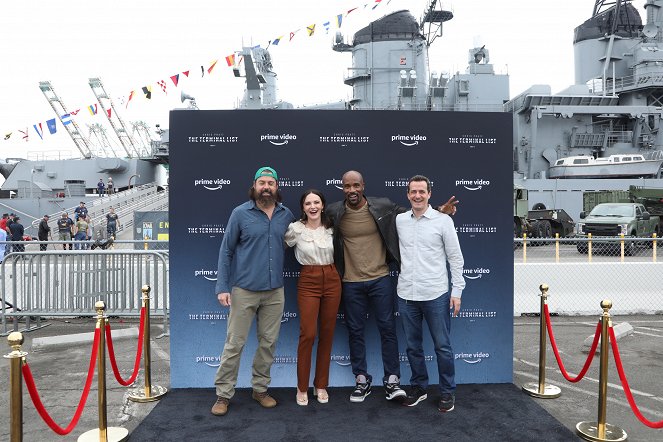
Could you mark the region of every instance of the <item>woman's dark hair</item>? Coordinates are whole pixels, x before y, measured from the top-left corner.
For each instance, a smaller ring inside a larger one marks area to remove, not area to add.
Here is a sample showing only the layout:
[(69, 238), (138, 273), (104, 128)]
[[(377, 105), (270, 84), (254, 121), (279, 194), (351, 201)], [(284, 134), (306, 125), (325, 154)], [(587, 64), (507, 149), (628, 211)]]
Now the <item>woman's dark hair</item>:
[(322, 203), (321, 220), (322, 225), (326, 228), (330, 228), (333, 227), (333, 223), (332, 219), (328, 215), (326, 211), (326, 201), (324, 195), (319, 190), (315, 189), (310, 189), (305, 191), (302, 195), (300, 199), (300, 203), (301, 215), (300, 220), (305, 223), (307, 220), (307, 216), (304, 210), (304, 204), (305, 200), (308, 195), (313, 194), (319, 197)]

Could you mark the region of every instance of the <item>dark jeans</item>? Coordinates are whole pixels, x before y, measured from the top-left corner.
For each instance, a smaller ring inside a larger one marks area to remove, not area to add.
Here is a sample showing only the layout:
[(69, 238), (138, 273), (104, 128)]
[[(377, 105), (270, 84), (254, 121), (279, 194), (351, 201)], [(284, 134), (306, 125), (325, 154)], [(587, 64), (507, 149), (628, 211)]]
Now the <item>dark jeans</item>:
[(355, 376), (362, 374), (371, 380), (371, 376), (367, 374), (366, 351), (364, 333), (370, 304), (374, 313), (381, 339), (381, 349), (385, 381), (389, 375), (397, 375), (400, 379), (400, 368), (394, 311), (395, 296), (392, 281), (388, 275), (374, 280), (362, 282), (343, 282), (343, 290), (342, 295), (345, 312), (345, 320), (349, 333), (349, 344), (352, 369)]
[(399, 312), (401, 316), (407, 344), (407, 354), (412, 373), (410, 384), (419, 386), (426, 389), (429, 381), (425, 360), (425, 356), (423, 348), (422, 322), (425, 318), (431, 335), (437, 362), (439, 378), (439, 388), (441, 393), (453, 393), (456, 389), (454, 358), (450, 340), (450, 294), (447, 293), (431, 301), (410, 301), (399, 298)]

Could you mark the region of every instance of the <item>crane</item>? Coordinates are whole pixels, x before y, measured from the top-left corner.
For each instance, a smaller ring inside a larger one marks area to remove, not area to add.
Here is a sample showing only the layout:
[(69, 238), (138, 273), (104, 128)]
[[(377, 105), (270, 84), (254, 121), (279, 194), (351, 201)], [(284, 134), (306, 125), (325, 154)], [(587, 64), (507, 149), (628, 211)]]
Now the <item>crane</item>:
[(74, 142), (81, 154), (85, 158), (92, 158), (92, 153), (90, 147), (90, 142), (81, 134), (79, 126), (74, 119), (68, 118), (66, 122), (63, 121), (62, 117), (69, 114), (68, 110), (51, 85), (50, 81), (40, 81), (39, 86), (55, 113), (65, 129)]

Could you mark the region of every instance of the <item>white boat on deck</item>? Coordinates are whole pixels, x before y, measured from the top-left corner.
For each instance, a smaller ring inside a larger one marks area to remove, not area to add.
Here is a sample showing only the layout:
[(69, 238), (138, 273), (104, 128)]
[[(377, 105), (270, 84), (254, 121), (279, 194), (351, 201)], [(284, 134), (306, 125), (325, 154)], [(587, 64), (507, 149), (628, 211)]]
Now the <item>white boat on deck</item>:
[(596, 158), (586, 155), (566, 157), (557, 160), (549, 169), (549, 178), (620, 178), (643, 177), (660, 177), (663, 160), (663, 151), (654, 151), (647, 158), (642, 154), (618, 154)]

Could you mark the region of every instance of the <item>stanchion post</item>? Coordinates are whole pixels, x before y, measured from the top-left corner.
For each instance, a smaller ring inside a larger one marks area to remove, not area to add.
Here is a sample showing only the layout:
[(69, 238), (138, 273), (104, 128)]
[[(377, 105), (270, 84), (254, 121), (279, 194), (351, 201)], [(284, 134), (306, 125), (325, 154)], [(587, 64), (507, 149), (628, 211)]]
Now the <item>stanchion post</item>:
[(624, 261), (625, 249), (625, 244), (624, 240), (625, 236), (622, 232), (622, 234), (620, 234), (620, 261), (622, 262)]
[(78, 442), (98, 441), (101, 442), (117, 442), (126, 440), (128, 436), (128, 430), (121, 427), (107, 427), (107, 405), (106, 382), (106, 350), (105, 335), (106, 317), (104, 313), (106, 309), (106, 304), (102, 301), (95, 302), (95, 309), (97, 313), (97, 319), (96, 328), (99, 329), (99, 341), (97, 357), (98, 398), (98, 400), (99, 428), (91, 430), (84, 433), (78, 438)]
[(652, 254), (653, 262), (656, 262), (657, 260), (657, 233), (655, 232), (654, 231), (653, 235)]
[(577, 433), (582, 439), (590, 441), (624, 441), (628, 438), (625, 431), (619, 427), (606, 423), (607, 394), (608, 372), (609, 334), (609, 327), (612, 326), (611, 319), (609, 312), (612, 306), (612, 301), (608, 300), (603, 300), (600, 305), (603, 310), (601, 318), (601, 335), (600, 358), (599, 390), (598, 403), (598, 418), (597, 422), (593, 422), (589, 421), (579, 422), (576, 426)]
[(556, 240), (555, 243), (555, 247), (556, 263), (559, 263), (559, 240), (560, 236), (559, 233), (556, 233), (555, 236)]
[(128, 396), (130, 400), (137, 402), (149, 402), (158, 400), (167, 393), (167, 388), (157, 385), (151, 385), (151, 361), (150, 338), (150, 293), (151, 289), (149, 285), (144, 285), (141, 290), (142, 292), (142, 306), (145, 312), (144, 317), (143, 348), (144, 370), (145, 383), (143, 389), (137, 389), (131, 390)]
[(592, 234), (590, 233), (588, 233), (588, 261), (591, 262), (592, 262)]
[(539, 288), (541, 293), (540, 295), (540, 339), (539, 362), (539, 377), (538, 382), (527, 383), (522, 386), (522, 390), (531, 396), (539, 398), (545, 398), (552, 399), (561, 396), (561, 388), (550, 384), (546, 384), (545, 380), (546, 374), (546, 348), (547, 344), (546, 333), (546, 322), (545, 307), (547, 301), (549, 286), (546, 284), (541, 284)]
[(23, 439), (23, 424), (22, 379), (22, 372), (21, 368), (27, 353), (22, 351), (21, 347), (24, 340), (22, 333), (18, 332), (13, 332), (8, 335), (8, 344), (13, 350), (3, 358), (10, 359), (10, 438), (10, 442), (21, 442)]
[(527, 259), (527, 235), (525, 232), (523, 235), (523, 263), (526, 263)]

